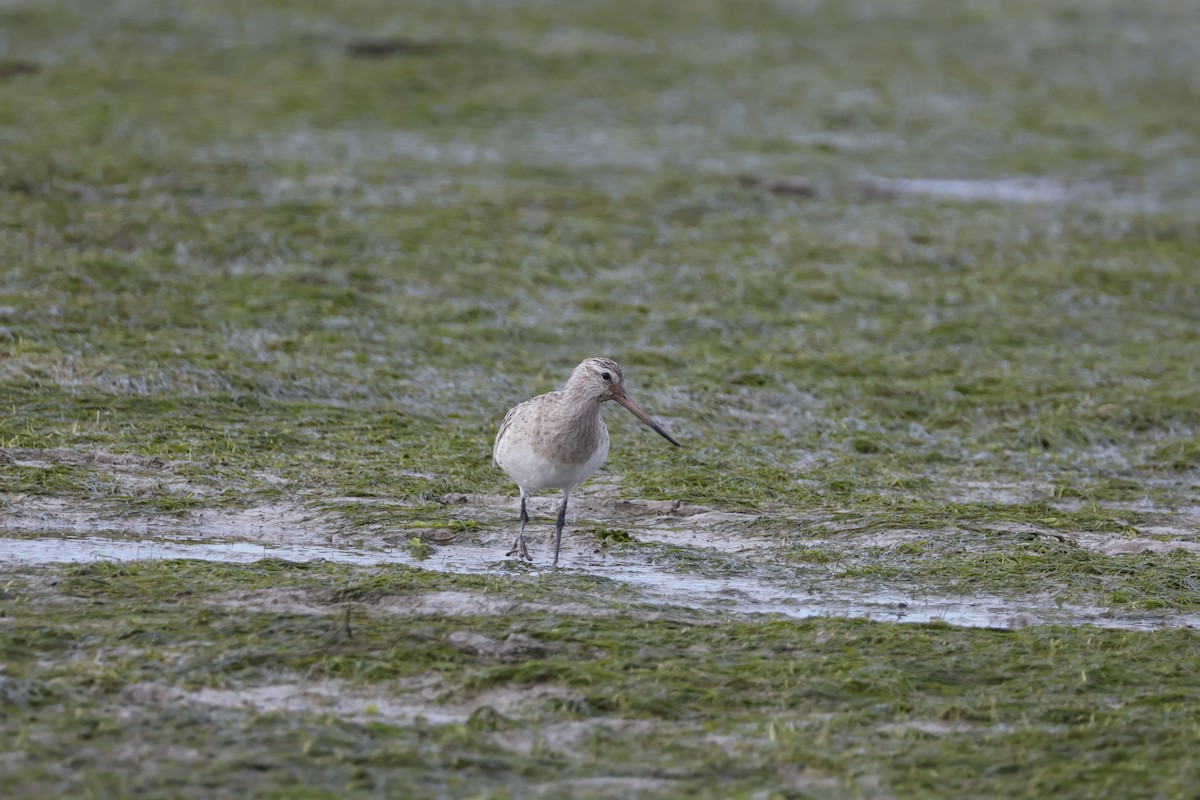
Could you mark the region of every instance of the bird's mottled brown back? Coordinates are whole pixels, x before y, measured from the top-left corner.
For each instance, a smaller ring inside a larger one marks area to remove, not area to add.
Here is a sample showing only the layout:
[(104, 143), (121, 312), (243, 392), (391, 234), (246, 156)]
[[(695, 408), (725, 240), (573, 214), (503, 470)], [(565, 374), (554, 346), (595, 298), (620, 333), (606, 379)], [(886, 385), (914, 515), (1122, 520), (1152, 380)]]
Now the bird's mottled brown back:
[(493, 463), (497, 465), (497, 452), (506, 436), (515, 436), (526, 442), (535, 453), (553, 462), (566, 465), (585, 463), (607, 437), (607, 431), (599, 415), (599, 401), (592, 401), (580, 406), (563, 389), (538, 396), (516, 406), (507, 413), (498, 432), (493, 449)]

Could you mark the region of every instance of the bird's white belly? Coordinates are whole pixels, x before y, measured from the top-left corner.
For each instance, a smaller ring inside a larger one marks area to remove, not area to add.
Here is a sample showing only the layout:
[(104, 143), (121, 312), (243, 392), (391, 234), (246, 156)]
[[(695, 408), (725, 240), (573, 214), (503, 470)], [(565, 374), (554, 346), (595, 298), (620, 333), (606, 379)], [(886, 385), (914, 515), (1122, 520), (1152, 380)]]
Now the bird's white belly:
[(588, 459), (582, 463), (568, 464), (557, 462), (539, 454), (525, 441), (505, 442), (495, 454), (497, 463), (526, 493), (548, 488), (573, 489), (597, 471), (605, 462), (608, 451), (608, 436), (602, 436), (598, 446)]

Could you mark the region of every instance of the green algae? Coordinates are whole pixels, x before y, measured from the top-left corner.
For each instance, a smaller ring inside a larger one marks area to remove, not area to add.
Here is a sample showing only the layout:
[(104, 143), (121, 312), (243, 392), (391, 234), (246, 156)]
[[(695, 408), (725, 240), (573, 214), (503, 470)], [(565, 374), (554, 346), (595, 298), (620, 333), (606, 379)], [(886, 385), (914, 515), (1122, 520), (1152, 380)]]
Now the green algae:
[[(513, 493), (488, 459), (492, 435), (511, 404), (558, 385), (582, 356), (605, 352), (624, 363), (635, 395), (686, 447), (669, 453), (616, 413), (606, 493), (756, 514), (723, 526), (769, 551), (740, 555), (659, 542), (635, 521), (585, 520), (574, 534), (692, 575), (761, 575), (864, 594), (880, 586), (947, 596), (998, 595), (1129, 611), (1194, 612), (1200, 577), (1192, 552), (1110, 554), (1074, 544), (1086, 537), (1187, 541), (1194, 534), (1200, 289), (1195, 164), (1197, 15), (1186, 1), (853, 4), (418, 4), (402, 10), (372, 1), (330, 4), (14, 3), (0, 13), (7, 34), (0, 85), (0, 514), (26, 519), (29, 501), (55, 501), (109, 525), (289, 503), (331, 516), (344, 542), (371, 535), (436, 558), (440, 535), (506, 536), (511, 523), (443, 498)], [(409, 792), (453, 796), (1183, 796), (1197, 780), (1193, 632), (1031, 628), (1002, 632), (829, 620), (797, 622), (675, 609), (655, 618), (611, 582), (570, 575), (464, 576), (265, 561), (253, 566), (171, 563), (4, 569), (0, 725), (13, 744), (0, 769), (14, 796), (360, 796)], [(390, 696), (431, 671), (447, 698), (515, 684), (555, 689), (525, 705), (442, 723), (325, 711), (132, 702), (127, 688), (141, 681), (198, 692), (337, 679)], [(1030, 176), (1046, 182), (1036, 202), (964, 202), (898, 192), (876, 179), (1008, 180)], [(524, 604), (519, 612), (403, 618), (377, 608), (380, 597), (476, 592)], [(322, 613), (223, 606), (269, 590), (292, 590)], [(463, 629), (502, 643), (518, 633), (538, 646), (472, 654), (452, 644)], [(595, 616), (556, 615), (554, 602), (585, 603)], [(96, 455), (140, 458), (117, 470)]]
[[(882, 788), (908, 797), (939, 790), (994, 795), (1054, 790), (1081, 798), (1119, 784), (1175, 793), (1200, 769), (1191, 752), (1197, 721), (1196, 634), (1182, 629), (1141, 632), (1045, 626), (1005, 631), (838, 620), (720, 619), (682, 612), (648, 618), (623, 607), (618, 596), (592, 586), (606, 612), (586, 616), (558, 613), (552, 600), (570, 595), (581, 579), (549, 575), (535, 581), (267, 561), (237, 567), (186, 561), (34, 569), (7, 581), (0, 726), (14, 745), (4, 764), (11, 789), (24, 796), (43, 790), (234, 794), (302, 784), (321, 797), (341, 790), (353, 796), (407, 783), (449, 796), (471, 796), (483, 787), (495, 797), (554, 790), (555, 782), (599, 776), (661, 780), (668, 795), (745, 796), (766, 785), (788, 793), (866, 796)], [(296, 695), (287, 707), (255, 707), (255, 689), (310, 685), (336, 679), (338, 696), (378, 697), (381, 708), (352, 713)], [(396, 602), (444, 593), (448, 589), (509, 603), (495, 614), (405, 614)], [(448, 722), (416, 721), (397, 710), (406, 703), (429, 715), (428, 697), (403, 681), (422, 680), (460, 719)], [(256, 607), (255, 600), (282, 591), (304, 599), (307, 610)], [(494, 644), (523, 637), (519, 651), (457, 644), (463, 630)], [(489, 690), (524, 692), (527, 701), (498, 710), (488, 705)], [(246, 691), (245, 702), (201, 700), (206, 690)], [(221, 773), (218, 783), (195, 782), (199, 764)], [(802, 789), (792, 785), (796, 769), (817, 783)], [(145, 686), (167, 687), (178, 692), (154, 699)]]

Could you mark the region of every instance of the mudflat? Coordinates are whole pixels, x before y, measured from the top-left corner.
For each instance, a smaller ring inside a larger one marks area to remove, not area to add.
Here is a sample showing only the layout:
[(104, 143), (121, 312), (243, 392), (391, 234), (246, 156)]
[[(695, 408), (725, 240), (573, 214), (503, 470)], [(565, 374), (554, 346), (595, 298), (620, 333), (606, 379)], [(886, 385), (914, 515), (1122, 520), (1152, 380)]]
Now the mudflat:
[[(1200, 779), (1200, 642), (1199, 272), (1200, 13), (1185, 0), (1148, 2), (569, 3), (14, 3), (0, 10), (0, 731), (4, 796), (291, 797), (1187, 797)], [(531, 566), (504, 559), (518, 515), (510, 481), (490, 464), (491, 441), (507, 407), (556, 386), (583, 357), (604, 354), (636, 374), (637, 398), (685, 446), (667, 449), (625, 412), (604, 414), (614, 442), (607, 466), (572, 496), (559, 570), (552, 570), (554, 493), (530, 503)]]

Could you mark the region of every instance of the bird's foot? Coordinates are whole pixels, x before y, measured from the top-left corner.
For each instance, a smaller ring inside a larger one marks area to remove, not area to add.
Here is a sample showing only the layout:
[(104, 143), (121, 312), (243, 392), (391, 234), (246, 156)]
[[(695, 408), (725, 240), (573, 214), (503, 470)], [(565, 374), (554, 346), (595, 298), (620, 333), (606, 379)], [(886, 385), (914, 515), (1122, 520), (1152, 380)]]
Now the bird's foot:
[(523, 559), (532, 563), (532, 558), (527, 548), (523, 538), (518, 538), (514, 543), (513, 547), (506, 553), (506, 557), (510, 557), (516, 555), (519, 559)]

